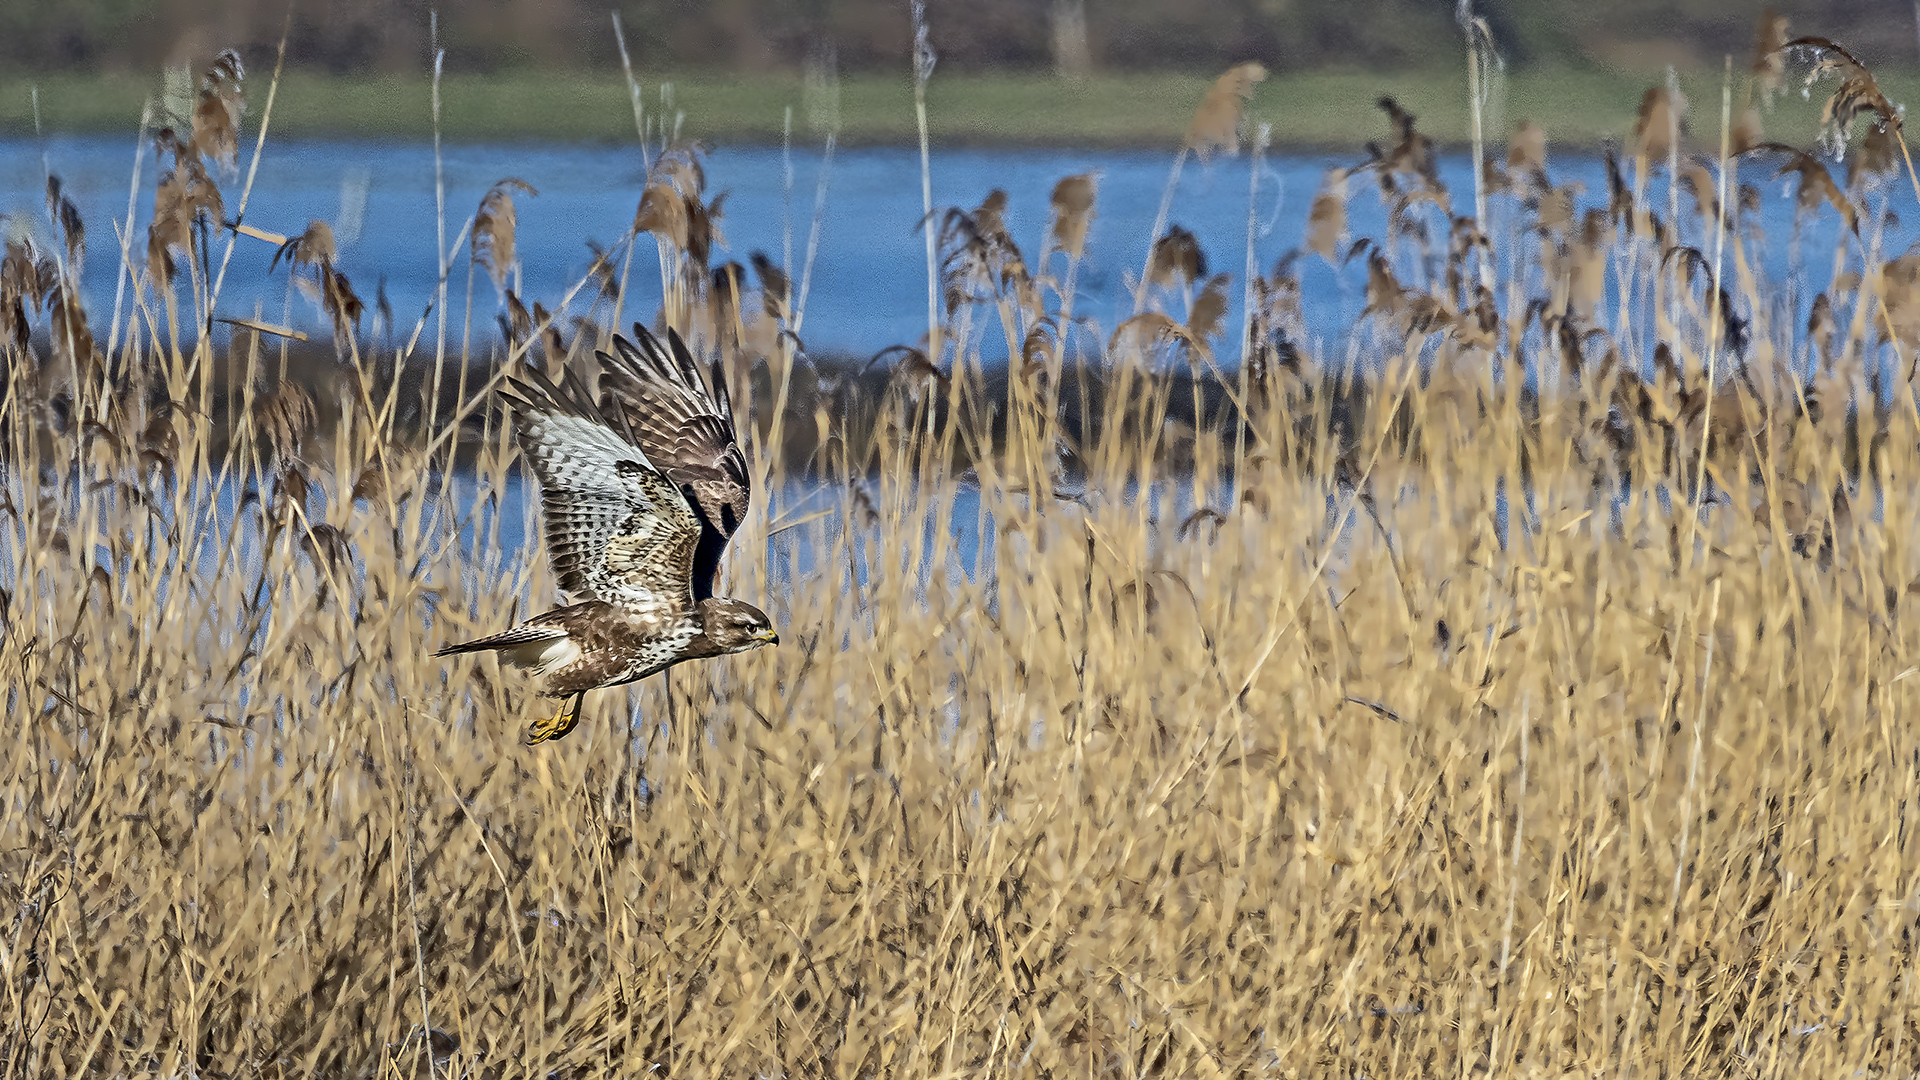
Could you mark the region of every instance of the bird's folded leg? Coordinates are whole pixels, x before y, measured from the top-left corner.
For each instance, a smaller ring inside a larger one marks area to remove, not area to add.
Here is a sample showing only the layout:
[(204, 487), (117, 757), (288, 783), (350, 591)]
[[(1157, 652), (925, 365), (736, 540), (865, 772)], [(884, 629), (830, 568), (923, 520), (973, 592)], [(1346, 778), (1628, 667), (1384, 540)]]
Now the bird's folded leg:
[(573, 696), (570, 704), (551, 717), (542, 718), (533, 722), (529, 729), (527, 741), (530, 746), (549, 740), (561, 738), (571, 732), (578, 723), (579, 712), (584, 695), (583, 691)]

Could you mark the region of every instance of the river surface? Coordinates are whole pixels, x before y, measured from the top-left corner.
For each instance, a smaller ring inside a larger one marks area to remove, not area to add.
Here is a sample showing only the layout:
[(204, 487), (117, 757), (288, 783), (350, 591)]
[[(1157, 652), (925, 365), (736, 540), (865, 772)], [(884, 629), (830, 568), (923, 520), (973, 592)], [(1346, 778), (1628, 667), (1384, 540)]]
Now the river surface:
[[(925, 334), (927, 293), (919, 157), (913, 149), (841, 149), (828, 165), (818, 147), (720, 146), (705, 161), (709, 193), (727, 192), (716, 262), (761, 251), (801, 273), (821, 180), (827, 185), (802, 334), (810, 351), (863, 355)], [(433, 147), (427, 142), (269, 139), (248, 201), (245, 222), (269, 231), (295, 235), (316, 219), (331, 222), (339, 243), (339, 264), (372, 311), (382, 281), (403, 334), (417, 321), (435, 291), (439, 227)], [(1173, 160), (1172, 154), (1068, 149), (935, 149), (930, 160), (934, 206), (974, 207), (996, 187), (1009, 193), (1008, 228), (1032, 261), (1048, 226), (1050, 191), (1059, 178), (1088, 171), (1100, 175), (1095, 215), (1075, 309), (1108, 331), (1129, 312), (1128, 278), (1138, 275)], [(592, 264), (588, 241), (612, 246), (633, 220), (645, 173), (637, 146), (523, 144), (444, 147), (445, 227), (449, 245), (495, 181), (517, 176), (540, 192), (516, 200), (522, 297), (554, 306)], [(1288, 152), (1263, 158), (1256, 195), (1249, 156), (1184, 164), (1169, 220), (1198, 236), (1211, 272), (1234, 272), (1225, 342), (1236, 334), (1250, 223), (1256, 266), (1263, 272), (1304, 241), (1308, 209), (1326, 169), (1363, 161), (1362, 144), (1384, 133), (1358, 130), (1351, 154)], [(51, 237), (44, 197), (47, 173), (58, 174), (88, 227), (84, 288), (96, 324), (112, 311), (121, 261), (115, 231), (127, 218), (137, 141), (129, 135), (0, 139), (0, 212), (9, 231), (30, 230), (43, 244)], [(286, 265), (271, 271), (272, 246), (242, 237), (227, 275), (220, 312), (319, 329), (325, 326), (312, 300), (289, 292)], [(1365, 305), (1365, 259), (1338, 268), (1312, 256), (1299, 263), (1307, 325), (1333, 355)], [(1774, 165), (1754, 161), (1740, 175), (1761, 190), (1761, 238), (1748, 256), (1775, 282), (1789, 278), (1794, 227), (1793, 180), (1773, 178)], [(1806, 215), (1798, 242), (1813, 283), (1791, 301), (1803, 312), (1828, 275), (1833, 249), (1846, 235), (1832, 210)], [(1604, 205), (1608, 185), (1598, 157), (1566, 155), (1550, 161), (1553, 182), (1581, 184), (1580, 208)], [(633, 265), (626, 316), (653, 317), (661, 292), (651, 243), (643, 241)], [(1383, 238), (1385, 213), (1370, 177), (1351, 181), (1350, 234)], [(131, 250), (142, 259), (153, 200), (154, 154), (143, 155)], [(1441, 169), (1461, 212), (1470, 212), (1473, 188), (1466, 155), (1443, 156)], [(500, 300), (483, 273), (474, 287), (474, 333), (491, 336)], [(1512, 198), (1492, 200), (1493, 235), (1508, 249), (1533, 240), (1507, 228), (1522, 212)], [(464, 315), (467, 248), (457, 254), (449, 309), (456, 328)], [(1710, 251), (1689, 197), (1682, 196), (1683, 239)], [(1899, 224), (1880, 240), (1885, 258), (1905, 250), (1915, 229)], [(237, 176), (225, 184), (230, 214), (237, 205), (253, 148), (247, 140)], [(1664, 171), (1649, 185), (1648, 200), (1666, 216)]]

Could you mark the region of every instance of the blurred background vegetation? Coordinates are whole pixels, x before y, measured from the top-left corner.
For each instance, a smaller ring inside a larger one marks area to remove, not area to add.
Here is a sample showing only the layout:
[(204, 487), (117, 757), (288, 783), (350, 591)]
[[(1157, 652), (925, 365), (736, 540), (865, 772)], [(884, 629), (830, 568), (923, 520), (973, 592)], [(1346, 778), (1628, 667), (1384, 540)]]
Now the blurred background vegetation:
[[(608, 12), (621, 13), (637, 63), (653, 68), (799, 69), (812, 52), (831, 45), (848, 73), (901, 68), (912, 36), (905, 0), (292, 0), (289, 59), (340, 75), (419, 70), (428, 54), (429, 8), (438, 10), (449, 71), (492, 72), (518, 68), (607, 71), (619, 65)], [(969, 0), (964, 5), (933, 2), (929, 12), (934, 46), (944, 67), (974, 71), (1210, 70), (1251, 58), (1279, 70), (1455, 65), (1462, 48), (1447, 0), (1179, 0)], [(198, 59), (231, 44), (252, 55), (277, 43), (288, 8), (267, 0), (8, 0), (0, 5), (0, 62), (16, 72), (130, 71)], [(1506, 0), (1478, 5), (1511, 63), (1564, 68), (1717, 68), (1723, 55), (1746, 56), (1759, 7), (1713, 0)], [(1908, 65), (1917, 51), (1913, 16), (1901, 6), (1855, 0), (1792, 0), (1774, 5), (1797, 25), (1858, 46), (1867, 63)]]
[[(0, 135), (132, 129), (149, 103), (182, 94), (220, 49), (236, 47), (262, 85), (285, 29), (288, 65), (273, 123), (280, 134), (420, 138), (433, 128), (428, 89), (435, 15), (445, 59), (441, 132), (459, 140), (617, 140), (633, 136), (633, 115), (611, 16), (616, 13), (653, 118), (685, 116), (688, 134), (717, 141), (779, 141), (784, 125), (809, 138), (832, 126), (846, 144), (906, 144), (915, 138), (909, 67), (913, 34), (908, 0), (289, 0), (0, 0)], [(1462, 85), (1465, 45), (1451, 0), (971, 0), (964, 4), (931, 0), (927, 15), (938, 66), (930, 92), (929, 129), (942, 144), (1165, 147), (1178, 139), (1214, 78), (1229, 65), (1258, 60), (1270, 71), (1251, 118), (1271, 124), (1275, 145), (1353, 147), (1386, 131), (1374, 103), (1382, 93), (1413, 104), (1428, 135), (1458, 145), (1470, 134)], [(1560, 146), (1596, 147), (1629, 134), (1641, 95), (1672, 66), (1688, 96), (1716, 101), (1726, 56), (1744, 73), (1764, 3), (1634, 0), (1480, 0), (1505, 66), (1491, 122), (1524, 117), (1546, 126)], [(1829, 36), (1855, 49), (1897, 101), (1920, 87), (1920, 11), (1849, 0), (1779, 2), (1792, 33)], [(1811, 113), (1769, 130), (1773, 138), (1811, 137)], [(821, 73), (839, 74), (827, 113), (815, 108)]]

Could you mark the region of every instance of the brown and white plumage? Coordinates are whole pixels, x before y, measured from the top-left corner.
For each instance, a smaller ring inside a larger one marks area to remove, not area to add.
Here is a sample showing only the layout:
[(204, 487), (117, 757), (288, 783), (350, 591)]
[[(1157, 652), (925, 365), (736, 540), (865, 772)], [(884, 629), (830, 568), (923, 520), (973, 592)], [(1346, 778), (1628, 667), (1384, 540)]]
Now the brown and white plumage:
[(750, 500), (750, 478), (736, 438), (730, 401), (717, 366), (709, 385), (678, 335), (669, 329), (665, 343), (636, 323), (634, 342), (615, 336), (615, 355), (603, 354), (598, 398), (569, 371), (558, 385), (534, 370), (500, 395), (510, 404), (518, 446), (540, 482), (545, 537), (559, 586), (580, 602), (535, 617), (501, 634), (447, 647), (437, 655), (492, 649), (545, 679), (545, 695), (574, 698), (571, 709), (533, 725), (532, 742), (563, 736), (573, 728), (584, 691), (637, 680), (685, 660), (737, 652), (778, 641), (766, 616), (751, 604), (713, 596), (713, 579), (727, 542), (743, 520)]
[[(686, 494), (702, 525), (692, 577), (694, 595), (702, 599), (712, 595), (712, 584), (722, 551), (747, 514), (751, 487), (747, 461), (738, 444), (730, 398), (720, 364), (711, 367), (712, 389), (707, 385), (688, 350), (670, 330), (668, 348), (639, 348), (616, 336), (614, 357), (603, 356), (601, 408), (625, 420), (633, 439), (651, 461)], [(645, 344), (651, 336), (635, 323), (636, 338)]]

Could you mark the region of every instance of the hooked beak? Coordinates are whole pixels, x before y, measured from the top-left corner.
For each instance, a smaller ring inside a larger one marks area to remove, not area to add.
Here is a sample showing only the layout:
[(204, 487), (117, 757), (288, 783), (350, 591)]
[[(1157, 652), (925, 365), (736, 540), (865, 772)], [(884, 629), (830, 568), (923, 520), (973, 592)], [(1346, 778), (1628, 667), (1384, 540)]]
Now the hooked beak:
[(768, 628), (756, 636), (756, 640), (771, 645), (778, 645), (780, 640), (777, 631), (771, 628)]

